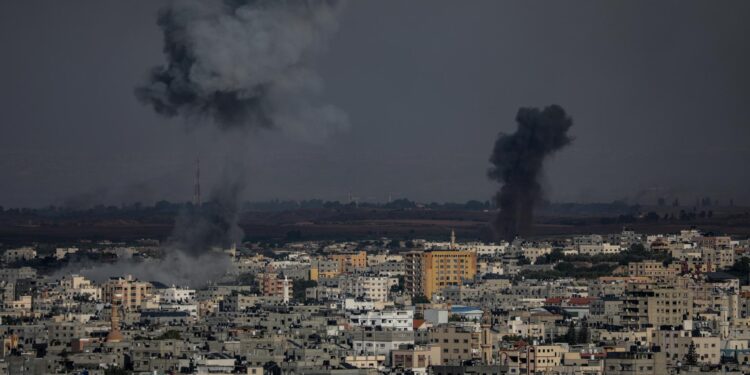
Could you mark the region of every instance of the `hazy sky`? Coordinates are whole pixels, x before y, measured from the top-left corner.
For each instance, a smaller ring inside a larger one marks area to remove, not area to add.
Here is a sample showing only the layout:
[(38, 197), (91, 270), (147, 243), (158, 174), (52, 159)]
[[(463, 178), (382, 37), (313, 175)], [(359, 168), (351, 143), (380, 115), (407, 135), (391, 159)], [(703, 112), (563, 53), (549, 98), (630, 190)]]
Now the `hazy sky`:
[(221, 134), (204, 129), (191, 130), (179, 119), (165, 120), (137, 101), (132, 92), (152, 66), (163, 62), (160, 30), (154, 24), (159, 1), (0, 1), (0, 204), (7, 207), (94, 202), (115, 203), (161, 199), (190, 200), (195, 157), (201, 156), (204, 192), (224, 174), (236, 172), (225, 165), (240, 165), (249, 182), (246, 196), (248, 200), (321, 198), (345, 200), (349, 192), (363, 199), (384, 201), (389, 193), (422, 201), (459, 201), (490, 198), (496, 186), (486, 178), (489, 154), (498, 131), (513, 132), (517, 107), (561, 104), (574, 119), (574, 143), (550, 160), (544, 178), (550, 199), (562, 201), (604, 201), (678, 195), (687, 200), (703, 194), (750, 204), (750, 124), (747, 117), (750, 106), (750, 2), (744, 1), (374, 1), (351, 1), (341, 16), (339, 29), (316, 64), (326, 86), (322, 99), (346, 111), (351, 127), (321, 142), (278, 131)]

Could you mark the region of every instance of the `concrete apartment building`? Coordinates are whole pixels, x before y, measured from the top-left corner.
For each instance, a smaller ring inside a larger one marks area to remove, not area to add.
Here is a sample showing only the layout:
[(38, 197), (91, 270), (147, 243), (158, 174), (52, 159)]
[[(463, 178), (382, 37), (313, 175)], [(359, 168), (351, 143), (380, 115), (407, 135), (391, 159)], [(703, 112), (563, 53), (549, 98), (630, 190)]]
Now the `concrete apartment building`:
[(522, 255), (527, 259), (533, 264), (534, 264), (539, 257), (549, 254), (553, 251), (551, 246), (542, 246), (536, 245), (538, 246), (523, 246), (522, 251)]
[(3, 259), (5, 263), (14, 263), (19, 261), (30, 260), (36, 258), (37, 254), (36, 249), (29, 247), (23, 247), (21, 248), (11, 249), (7, 250), (3, 255)]
[(413, 372), (415, 374), (423, 375), (428, 373), (428, 367), (433, 365), (442, 364), (441, 355), (441, 348), (436, 345), (429, 345), (427, 346), (414, 346), (403, 349), (399, 349), (391, 351), (391, 368), (404, 370)]
[(624, 249), (618, 244), (601, 243), (603, 244), (589, 244), (585, 245), (583, 244), (578, 246), (578, 253), (582, 255), (588, 255), (592, 256), (597, 255), (611, 255), (620, 253)]
[(413, 326), (414, 310), (410, 308), (392, 309), (388, 309), (376, 311), (369, 310), (363, 311), (351, 311), (347, 312), (347, 318), (351, 326), (356, 326), (374, 329), (383, 329), (395, 331), (413, 331)]
[(113, 278), (104, 283), (102, 287), (102, 299), (107, 302), (111, 302), (116, 295), (123, 307), (126, 311), (135, 310), (139, 310), (142, 303), (152, 296), (152, 283), (136, 280), (131, 274), (123, 278)]
[(691, 330), (663, 331), (661, 330), (654, 333), (654, 344), (658, 345), (665, 354), (666, 359), (668, 363), (675, 364), (680, 361), (683, 361), (690, 349), (691, 345), (694, 347), (698, 362), (708, 364), (719, 364), (721, 359), (720, 348), (721, 350), (721, 339), (718, 337), (693, 337)]
[(660, 280), (673, 279), (680, 273), (680, 265), (675, 263), (665, 266), (662, 262), (653, 260), (646, 260), (639, 262), (632, 262), (628, 264), (628, 276), (633, 277), (649, 277)]
[(701, 249), (701, 260), (703, 264), (707, 265), (710, 270), (718, 270), (731, 267), (735, 262), (735, 253), (733, 249), (721, 246), (715, 247), (706, 247)]
[(275, 272), (266, 272), (258, 275), (258, 282), (260, 290), (263, 296), (272, 297), (280, 297), (284, 302), (288, 302), (292, 294), (292, 281), (286, 277)]
[(567, 348), (560, 345), (534, 345), (529, 347), (529, 350), (524, 351), (520, 351), (519, 355), (520, 363), (520, 368), (522, 373), (545, 373), (555, 367), (560, 366), (564, 355), (568, 350)]
[(442, 364), (459, 365), (468, 360), (492, 360), (492, 343), (494, 338), (489, 326), (484, 326), (480, 329), (472, 329), (468, 327), (456, 325), (442, 325), (440, 326), (431, 328), (429, 334), (429, 344), (435, 346), (439, 346), (441, 351)]
[(355, 330), (351, 331), (352, 348), (357, 355), (385, 355), (389, 361), (391, 351), (404, 347), (414, 346), (414, 331), (377, 330), (365, 329), (360, 328)]
[(398, 279), (383, 276), (365, 275), (351, 275), (342, 279), (340, 283), (341, 290), (347, 295), (357, 298), (362, 298), (369, 301), (379, 301), (383, 302), (388, 300), (388, 296), (391, 287), (398, 284)]
[(609, 352), (604, 362), (604, 373), (608, 375), (631, 375), (635, 374), (644, 375), (667, 375), (669, 372), (666, 365), (665, 354), (662, 352), (642, 351), (634, 350), (636, 351)]
[(317, 281), (321, 279), (330, 279), (334, 278), (339, 275), (339, 263), (333, 260), (322, 258), (312, 260), (310, 270), (310, 274), (309, 276), (310, 280)]
[(367, 253), (364, 251), (360, 251), (355, 253), (351, 253), (333, 254), (329, 256), (329, 259), (337, 263), (338, 270), (338, 274), (353, 272), (356, 270), (361, 270), (367, 268)]
[(666, 325), (677, 326), (682, 324), (686, 318), (693, 315), (693, 291), (685, 288), (658, 287), (646, 284), (630, 284), (622, 295), (622, 309), (620, 313), (622, 325), (630, 329), (638, 329)]
[(697, 240), (698, 246), (704, 248), (731, 248), (731, 237), (727, 236), (706, 236), (704, 237), (698, 237)]
[(72, 275), (61, 278), (60, 282), (60, 286), (64, 295), (68, 298), (87, 296), (95, 300), (100, 300), (102, 296), (102, 290), (83, 276), (77, 275)]
[(405, 265), (405, 289), (414, 296), (421, 295), (431, 299), (433, 294), (449, 286), (457, 286), (462, 284), (464, 280), (471, 280), (476, 276), (477, 268), (477, 257), (475, 252), (457, 250), (435, 250), (431, 251), (420, 251), (410, 252), (404, 255)]

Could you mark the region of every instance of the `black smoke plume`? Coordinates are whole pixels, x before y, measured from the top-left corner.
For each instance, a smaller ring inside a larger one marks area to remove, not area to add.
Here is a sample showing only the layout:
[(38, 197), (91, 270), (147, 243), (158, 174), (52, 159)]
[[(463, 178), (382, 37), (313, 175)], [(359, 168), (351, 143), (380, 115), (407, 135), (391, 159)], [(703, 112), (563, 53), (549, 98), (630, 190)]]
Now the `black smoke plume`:
[(59, 270), (53, 277), (58, 278), (65, 275), (76, 273), (82, 274), (97, 281), (103, 281), (112, 276), (129, 274), (143, 280), (160, 282), (167, 285), (173, 285), (200, 287), (207, 283), (220, 281), (233, 272), (231, 259), (222, 251), (234, 245), (241, 246), (244, 234), (239, 225), (242, 193), (244, 189), (244, 180), (239, 173), (227, 174), (217, 188), (212, 191), (209, 201), (200, 206), (189, 207), (184, 209), (177, 218), (172, 233), (164, 245), (160, 247), (158, 257), (145, 259), (129, 257), (119, 258), (113, 263), (74, 262)]
[(166, 64), (153, 68), (146, 83), (135, 90), (137, 98), (160, 114), (168, 117), (179, 116), (201, 120), (208, 119), (221, 128), (282, 128), (312, 136), (347, 126), (347, 116), (337, 108), (330, 105), (317, 105), (313, 100), (322, 90), (321, 80), (312, 68), (312, 58), (324, 47), (326, 39), (337, 29), (338, 2), (327, 0), (178, 0), (160, 11), (158, 24), (163, 33)]
[(532, 225), (534, 206), (542, 199), (543, 190), (538, 180), (546, 158), (569, 144), (573, 140), (567, 133), (573, 123), (562, 107), (554, 104), (541, 110), (537, 108), (520, 108), (516, 116), (518, 127), (514, 134), (499, 134), (494, 146), (490, 161), (492, 165), (487, 176), (503, 185), (496, 195), (495, 200), (500, 210), (493, 223), (496, 234), (511, 242), (516, 236), (527, 235)]
[(244, 184), (239, 177), (230, 181), (225, 181), (218, 185), (212, 192), (209, 201), (188, 211), (182, 213), (176, 220), (174, 229), (168, 241), (169, 245), (192, 256), (200, 256), (210, 249), (227, 249), (234, 245), (241, 245), (244, 234), (238, 223), (240, 214), (242, 193), (244, 189)]

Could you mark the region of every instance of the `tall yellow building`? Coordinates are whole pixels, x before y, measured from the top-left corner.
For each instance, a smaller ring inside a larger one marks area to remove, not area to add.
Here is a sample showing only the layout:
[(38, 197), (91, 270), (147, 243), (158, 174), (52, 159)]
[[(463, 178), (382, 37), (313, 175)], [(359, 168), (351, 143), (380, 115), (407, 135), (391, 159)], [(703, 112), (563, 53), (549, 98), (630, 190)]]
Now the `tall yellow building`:
[(405, 287), (413, 296), (422, 295), (431, 299), (434, 293), (438, 292), (446, 287), (461, 285), (462, 281), (472, 279), (476, 276), (477, 264), (476, 252), (457, 250), (433, 250), (431, 251), (421, 251), (409, 252), (404, 255), (405, 269)]

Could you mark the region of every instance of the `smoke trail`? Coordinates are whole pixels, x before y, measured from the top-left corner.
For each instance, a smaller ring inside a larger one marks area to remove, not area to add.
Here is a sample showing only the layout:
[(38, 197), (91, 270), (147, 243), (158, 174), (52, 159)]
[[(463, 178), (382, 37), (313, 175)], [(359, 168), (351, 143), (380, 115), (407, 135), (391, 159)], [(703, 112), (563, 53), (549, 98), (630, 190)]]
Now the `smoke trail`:
[(561, 106), (552, 105), (541, 110), (534, 108), (520, 108), (516, 116), (518, 127), (514, 134), (498, 134), (490, 160), (492, 166), (488, 172), (488, 177), (503, 184), (495, 198), (500, 210), (493, 224), (496, 233), (511, 242), (515, 237), (527, 234), (532, 224), (534, 206), (542, 197), (542, 189), (538, 180), (545, 159), (550, 155), (568, 145), (572, 140), (567, 133), (573, 122)]
[(319, 136), (348, 126), (347, 116), (336, 107), (329, 105), (317, 105), (313, 100), (322, 90), (321, 80), (311, 68), (311, 59), (324, 47), (326, 39), (337, 29), (338, 2), (327, 0), (181, 0), (173, 2), (159, 13), (158, 24), (164, 33), (164, 52), (168, 63), (152, 69), (147, 83), (136, 89), (136, 97), (160, 114), (170, 117), (176, 116), (208, 118), (221, 128), (282, 128), (312, 136)]

